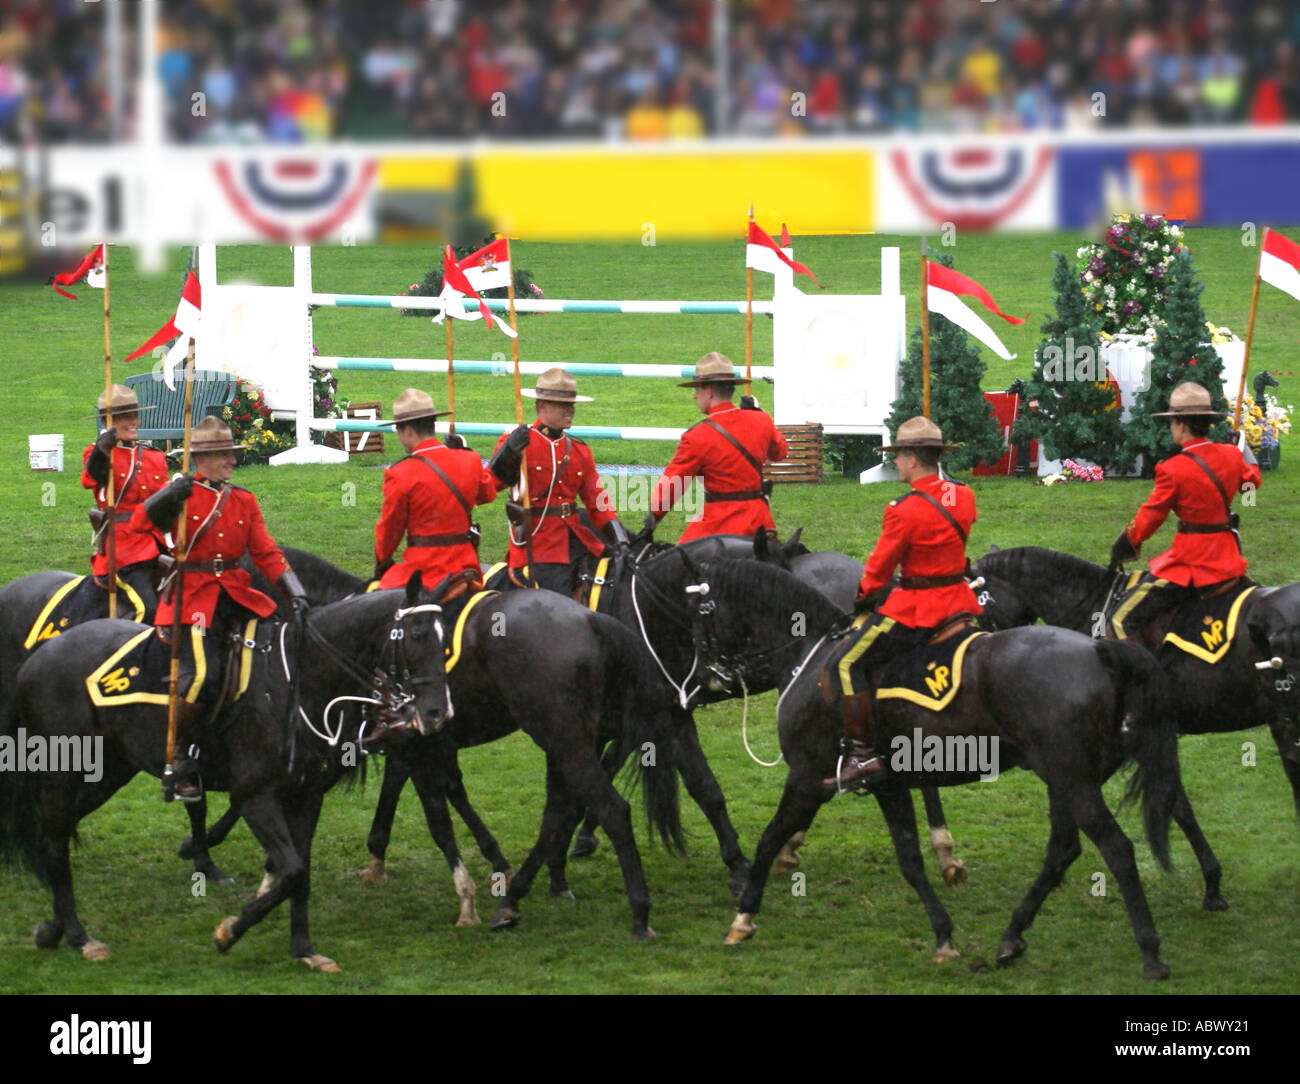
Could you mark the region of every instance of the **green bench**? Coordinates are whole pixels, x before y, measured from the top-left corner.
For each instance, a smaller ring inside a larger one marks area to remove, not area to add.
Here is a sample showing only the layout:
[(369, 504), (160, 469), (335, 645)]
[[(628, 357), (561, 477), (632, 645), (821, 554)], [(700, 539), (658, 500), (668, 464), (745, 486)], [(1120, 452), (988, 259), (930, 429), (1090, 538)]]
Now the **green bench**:
[[(177, 442), (183, 440), (185, 383), (182, 370), (177, 369), (175, 390), (168, 389), (159, 370), (127, 377), (124, 384), (135, 392), (142, 411), (138, 440)], [(191, 409), (191, 423), (196, 424), (210, 414), (220, 416), (221, 408), (232, 402), (236, 394), (237, 375), (223, 371), (197, 370), (193, 373), (193, 391)]]

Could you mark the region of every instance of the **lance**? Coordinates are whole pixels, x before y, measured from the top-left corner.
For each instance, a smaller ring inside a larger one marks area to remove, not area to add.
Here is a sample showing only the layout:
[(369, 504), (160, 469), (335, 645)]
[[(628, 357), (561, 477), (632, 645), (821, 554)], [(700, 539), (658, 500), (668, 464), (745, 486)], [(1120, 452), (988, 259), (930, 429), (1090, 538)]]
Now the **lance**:
[[(745, 335), (745, 395), (751, 395), (752, 341), (753, 267), (746, 266), (746, 312)], [(748, 216), (750, 228), (754, 220), (752, 202), (750, 203)], [(747, 229), (746, 234), (746, 245), (748, 245), (751, 230)]]
[[(447, 363), (447, 392), (449, 419), (448, 428), (449, 434), (455, 434), (455, 401), (454, 378), (453, 343), (453, 320), (447, 312), (446, 305), (445, 298), (443, 314), (445, 328)], [(449, 262), (454, 262), (454, 251), (449, 243), (445, 248), (444, 255), (444, 273), (443, 282), (444, 294), (447, 290), (446, 275), (446, 267)]]
[[(532, 529), (531, 503), (527, 467), (527, 448), (520, 463), (518, 487), (522, 505), (525, 511), (525, 519), (522, 527), (527, 571), (526, 576), (529, 586), (536, 589)], [(514, 387), (517, 424), (524, 424), (521, 385), (520, 360), (513, 280), (513, 264), (510, 252), (510, 244), (507, 238), (507, 261), (511, 269), (507, 284), (510, 327), (516, 333), (512, 338), (512, 346), (514, 369)]]
[(923, 416), (928, 420), (930, 416), (930, 331), (928, 317), (928, 260), (926, 254), (926, 238), (921, 236), (921, 287), (922, 369)]
[[(108, 615), (111, 619), (116, 617), (117, 575), (115, 538), (116, 530), (113, 520), (115, 500), (115, 459), (116, 443), (109, 451), (108, 479), (105, 494), (105, 507), (109, 518), (104, 528), (106, 533), (105, 552), (107, 561)], [(108, 244), (105, 240), (102, 247), (103, 258), (102, 267), (104, 276), (103, 293), (103, 324), (105, 399), (106, 405), (105, 430), (113, 428), (110, 329), (110, 306)]]
[[(186, 554), (187, 526), (186, 507), (183, 503), (176, 527), (174, 554), (177, 561), (171, 588), (173, 609), (170, 651), (168, 710), (165, 765), (174, 763), (175, 743), (180, 711), (180, 698), (178, 689), (180, 648), (184, 596), (183, 589), (183, 567)], [(185, 370), (184, 420), (182, 462), (182, 474), (189, 475), (191, 452), (191, 420), (194, 368), (194, 341), (191, 337)]]
[[(1243, 403), (1251, 344), (1255, 322), (1260, 282), (1260, 271), (1263, 249), (1263, 237), (1257, 252), (1257, 264), (1253, 287), (1247, 332), (1243, 354), (1241, 373), (1233, 420), (1233, 431), (1240, 431), (1241, 425)], [(1266, 226), (1264, 235), (1268, 235)]]

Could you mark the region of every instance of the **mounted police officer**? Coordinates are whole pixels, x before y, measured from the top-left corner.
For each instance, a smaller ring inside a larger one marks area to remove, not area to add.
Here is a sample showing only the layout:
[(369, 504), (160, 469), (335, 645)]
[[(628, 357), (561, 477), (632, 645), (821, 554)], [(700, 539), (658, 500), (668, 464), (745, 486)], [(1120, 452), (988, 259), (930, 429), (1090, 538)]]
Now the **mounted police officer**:
[[(81, 484), (94, 492), (99, 515), (92, 513), (98, 539), (98, 548), (91, 558), (92, 574), (109, 591), (115, 588), (108, 584), (107, 534), (111, 531), (117, 577), (133, 589), (145, 607), (146, 620), (152, 620), (157, 603), (153, 584), (159, 553), (167, 549), (161, 534), (152, 524), (133, 525), (134, 509), (168, 484), (168, 470), (164, 453), (137, 444), (140, 406), (134, 390), (115, 383), (111, 389), (112, 427), (105, 430), (84, 452)], [(114, 503), (110, 509), (106, 501), (111, 458)], [(98, 400), (98, 418), (105, 419), (107, 399), (102, 393)]]
[[(186, 517), (186, 552), (177, 554), (176, 572), (162, 590), (154, 623), (169, 634), (178, 613), (181, 627), (201, 626), (207, 643), (218, 645), (218, 651), (205, 651), (207, 675), (197, 701), (209, 713), (216, 710), (228, 675), (223, 673), (223, 658), (228, 634), (242, 634), (244, 624), (250, 617), (267, 618), (275, 612), (276, 603), (252, 585), (251, 574), (237, 564), (244, 555), (291, 600), (296, 615), (304, 615), (309, 605), (305, 591), (263, 521), (257, 499), (251, 491), (230, 483), (237, 449), (229, 428), (217, 418), (207, 417), (194, 428), (191, 441), (195, 475), (181, 475), (137, 508), (131, 524), (141, 532), (150, 525), (171, 532), (180, 516)], [(198, 774), (197, 750), (186, 751), (186, 734), (198, 709), (191, 703), (180, 717), (177, 742), (178, 758), (164, 770), (163, 789), (165, 800), (197, 801), (203, 794)]]
[(702, 518), (688, 523), (679, 543), (706, 536), (727, 533), (753, 535), (759, 528), (774, 532), (775, 526), (768, 503), (768, 488), (761, 473), (764, 462), (784, 459), (789, 454), (786, 439), (752, 397), (744, 396), (738, 408), (733, 401), (737, 379), (732, 361), (715, 350), (698, 359), (693, 379), (678, 386), (694, 388), (695, 403), (705, 419), (685, 431), (674, 456), (656, 486), (650, 504), (655, 523), (662, 519), (695, 476), (704, 478), (705, 504)]
[(870, 670), (924, 643), (938, 628), (956, 615), (981, 613), (981, 608), (965, 577), (967, 566), (965, 548), (969, 530), (977, 517), (974, 495), (968, 486), (939, 474), (940, 453), (959, 447), (944, 444), (940, 427), (920, 416), (900, 424), (895, 443), (881, 448), (893, 452), (899, 479), (912, 489), (886, 506), (882, 531), (864, 567), (856, 610), (870, 609), (900, 564), (901, 580), (875, 612), (858, 628), (837, 665), (845, 727), (842, 756), (835, 776), (822, 780), (825, 786), (838, 786), (841, 790), (874, 781), (885, 769), (874, 747), (874, 693), (869, 684)]
[(1153, 619), (1202, 593), (1207, 593), (1244, 575), (1247, 569), (1237, 530), (1237, 516), (1231, 512), (1232, 495), (1260, 486), (1261, 473), (1241, 431), (1238, 444), (1211, 442), (1207, 430), (1224, 413), (1211, 409), (1211, 395), (1203, 386), (1186, 381), (1172, 390), (1169, 410), (1151, 416), (1169, 419), (1171, 436), (1181, 450), (1156, 465), (1154, 490), (1110, 548), (1112, 567), (1138, 556), (1141, 543), (1153, 535), (1172, 511), (1179, 522), (1172, 547), (1149, 561), (1149, 569), (1113, 614), (1112, 629), (1117, 638), (1130, 638)]
[(525, 586), (520, 570), (529, 563), (525, 541), (531, 540), (532, 562), (528, 575), (537, 586), (572, 596), (577, 568), (586, 554), (601, 556), (607, 546), (582, 519), (581, 510), (584, 506), (591, 525), (605, 533), (611, 542), (628, 539), (611, 501), (601, 486), (590, 447), (564, 433), (573, 423), (576, 403), (594, 401), (576, 393), (576, 380), (562, 368), (554, 367), (539, 376), (535, 390), (524, 389), (522, 395), (536, 400), (537, 419), (531, 427), (522, 425), (500, 438), (490, 465), (500, 488), (518, 485), (521, 464), (525, 466), (531, 506), (525, 519), (517, 505), (512, 510), (522, 522), (512, 527), (508, 557), (511, 579), (519, 586)]
[[(393, 421), (399, 441), (408, 455), (384, 471), (382, 509), (375, 528), (375, 575), (383, 589), (404, 586), (416, 571), (421, 572), (423, 583), (432, 589), (448, 576), (471, 571), (475, 574), (446, 597), (447, 601), (481, 584), (477, 524), (472, 522), (472, 507), (494, 501), (497, 491), (496, 480), (475, 452), (466, 447), (463, 440), (452, 433), (445, 444), (436, 437), (435, 420), (450, 413), (436, 411), (430, 394), (408, 387), (393, 403)], [(398, 561), (392, 560), (405, 535), (407, 547)]]

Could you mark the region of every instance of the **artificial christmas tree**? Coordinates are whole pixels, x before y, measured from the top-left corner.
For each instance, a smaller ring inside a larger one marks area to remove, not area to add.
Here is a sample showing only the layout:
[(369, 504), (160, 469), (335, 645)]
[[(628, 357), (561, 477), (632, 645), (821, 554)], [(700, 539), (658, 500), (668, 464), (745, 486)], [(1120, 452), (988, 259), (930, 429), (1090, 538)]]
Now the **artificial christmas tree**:
[(1102, 466), (1107, 473), (1128, 471), (1134, 458), (1126, 446), (1116, 385), (1110, 382), (1101, 356), (1100, 317), (1086, 301), (1078, 275), (1071, 269), (1065, 257), (1056, 252), (1053, 279), (1055, 315), (1040, 325), (1045, 338), (1038, 347), (1033, 377), (1026, 383), (1022, 411), (1013, 431), (1015, 442), (1037, 438), (1048, 459), (1079, 458)]

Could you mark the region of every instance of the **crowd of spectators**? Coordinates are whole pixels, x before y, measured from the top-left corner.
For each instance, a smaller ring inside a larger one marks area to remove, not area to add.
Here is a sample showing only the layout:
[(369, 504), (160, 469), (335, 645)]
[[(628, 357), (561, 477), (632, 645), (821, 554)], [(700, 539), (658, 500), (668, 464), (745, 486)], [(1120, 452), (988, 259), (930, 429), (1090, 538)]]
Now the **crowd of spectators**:
[[(1284, 0), (944, 0), (729, 0), (724, 65), (715, 48), (712, 0), (163, 0), (157, 56), (169, 136), (185, 142), (304, 141), (336, 137), (356, 139), (593, 137), (636, 140), (690, 139), (722, 132), (750, 136), (885, 132), (1071, 130), (1101, 126), (1239, 124), (1266, 126), (1300, 120), (1300, 5)], [(32, 134), (49, 142), (110, 137), (105, 5), (75, 0), (0, 0), (0, 135)], [(134, 115), (133, 77), (138, 58), (138, 5), (124, 3), (125, 120), (118, 131), (128, 135)]]

